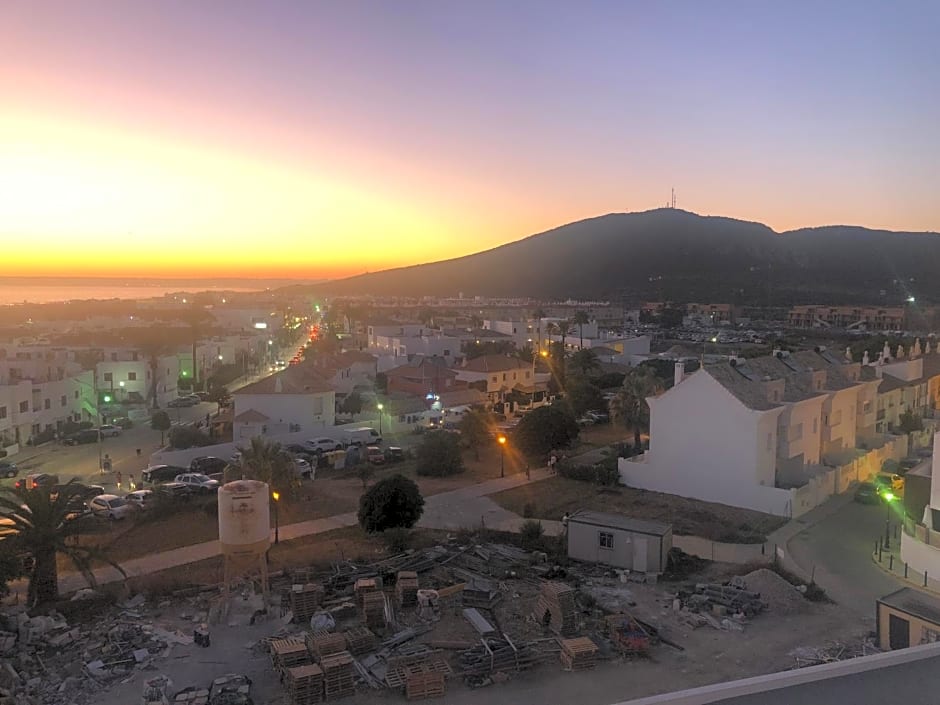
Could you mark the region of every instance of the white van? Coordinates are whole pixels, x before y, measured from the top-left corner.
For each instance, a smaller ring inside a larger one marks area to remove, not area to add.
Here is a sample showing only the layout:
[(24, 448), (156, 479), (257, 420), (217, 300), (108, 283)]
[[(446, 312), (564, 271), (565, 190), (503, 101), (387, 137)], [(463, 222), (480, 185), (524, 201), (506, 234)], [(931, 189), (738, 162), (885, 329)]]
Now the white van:
[(359, 427), (341, 431), (347, 445), (359, 445), (363, 447), (371, 445), (377, 445), (382, 443), (382, 437), (376, 430), (370, 427)]

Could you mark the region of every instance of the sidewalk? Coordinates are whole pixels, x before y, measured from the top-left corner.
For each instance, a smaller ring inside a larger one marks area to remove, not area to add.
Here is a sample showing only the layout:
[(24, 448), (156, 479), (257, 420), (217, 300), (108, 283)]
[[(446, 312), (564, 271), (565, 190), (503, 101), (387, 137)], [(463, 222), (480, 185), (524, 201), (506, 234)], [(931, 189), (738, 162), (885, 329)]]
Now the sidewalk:
[(885, 550), (883, 539), (878, 542), (878, 547), (872, 551), (872, 562), (887, 574), (911, 587), (940, 596), (940, 580), (911, 568), (901, 559), (900, 550), (900, 531), (891, 536), (890, 548)]
[[(532, 470), (530, 480), (522, 473), (495, 479), (426, 497), (424, 513), (418, 527), (448, 530), (479, 527), (481, 515), (487, 528), (511, 531), (518, 530), (524, 519), (496, 505), (487, 495), (545, 479), (554, 475), (546, 469)], [(128, 577), (136, 577), (212, 558), (222, 554), (219, 541), (211, 541), (157, 553), (126, 561), (121, 564)], [(279, 528), (280, 541), (286, 541), (358, 525), (357, 516), (352, 512), (286, 525)], [(59, 577), (60, 591), (66, 593), (86, 587), (87, 583), (79, 572), (62, 572)], [(123, 580), (121, 573), (109, 565), (93, 571), (99, 585)], [(556, 535), (560, 530), (560, 522), (542, 522), (547, 534)]]

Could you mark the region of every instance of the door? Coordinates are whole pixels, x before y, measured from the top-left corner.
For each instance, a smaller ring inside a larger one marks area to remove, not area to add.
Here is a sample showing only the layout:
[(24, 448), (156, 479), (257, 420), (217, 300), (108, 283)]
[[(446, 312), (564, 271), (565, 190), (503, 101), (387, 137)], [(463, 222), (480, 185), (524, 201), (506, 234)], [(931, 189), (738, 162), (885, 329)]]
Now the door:
[(648, 572), (648, 539), (640, 536), (635, 536), (633, 540), (633, 551), (632, 570), (645, 573)]
[(889, 646), (891, 650), (908, 648), (910, 645), (910, 628), (908, 620), (893, 614), (889, 614)]

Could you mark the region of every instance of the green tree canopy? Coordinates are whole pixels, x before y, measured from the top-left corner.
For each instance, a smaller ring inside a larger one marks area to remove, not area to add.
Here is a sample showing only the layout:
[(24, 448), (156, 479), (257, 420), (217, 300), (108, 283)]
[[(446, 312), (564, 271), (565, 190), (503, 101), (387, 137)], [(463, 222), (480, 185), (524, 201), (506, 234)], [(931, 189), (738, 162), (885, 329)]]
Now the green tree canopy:
[(490, 442), (492, 433), (495, 427), (495, 421), (490, 413), (481, 407), (473, 407), (462, 416), (459, 426), (461, 441), (474, 451), (475, 460), (479, 460), (479, 449), (483, 444)]
[(357, 392), (352, 392), (344, 398), (340, 406), (340, 412), (353, 415), (361, 413), (362, 411), (363, 404), (361, 395)]
[(649, 421), (649, 409), (646, 398), (657, 394), (662, 391), (663, 386), (651, 368), (641, 366), (631, 369), (625, 378), (622, 386), (610, 404), (612, 417), (633, 428), (634, 436), (634, 448), (638, 450), (641, 446), (641, 430), (648, 429)]
[(577, 377), (571, 377), (568, 382), (565, 398), (570, 406), (571, 410), (575, 417), (579, 417), (587, 411), (607, 411), (607, 403), (600, 388), (585, 379)]
[(583, 377), (600, 370), (600, 364), (596, 352), (590, 348), (584, 349), (583, 348), (574, 352), (569, 359), (569, 364), (572, 369), (576, 371)]
[(256, 437), (251, 439), (249, 446), (244, 448), (240, 448), (241, 454), (240, 465), (244, 478), (267, 483), (272, 491), (277, 491), (286, 497), (294, 497), (299, 486), (299, 479), (295, 470), (293, 459), (278, 443)]
[(171, 420), (167, 412), (158, 410), (152, 415), (151, 422), (151, 429), (161, 431), (161, 447), (165, 445), (165, 433), (171, 428), (172, 424)]
[(429, 476), (447, 476), (457, 474), (464, 471), (463, 460), (459, 445), (459, 435), (446, 431), (433, 431), (425, 434), (423, 441), (418, 447), (416, 453), (416, 471), (418, 475)]
[(511, 443), (514, 448), (529, 458), (544, 458), (554, 449), (568, 447), (578, 436), (579, 430), (573, 414), (561, 404), (540, 407), (526, 414), (512, 433)]
[(423, 513), (424, 500), (416, 483), (400, 474), (396, 474), (378, 482), (361, 496), (358, 514), (358, 522), (365, 531), (371, 533), (380, 532), (399, 527), (408, 528), (413, 527)]

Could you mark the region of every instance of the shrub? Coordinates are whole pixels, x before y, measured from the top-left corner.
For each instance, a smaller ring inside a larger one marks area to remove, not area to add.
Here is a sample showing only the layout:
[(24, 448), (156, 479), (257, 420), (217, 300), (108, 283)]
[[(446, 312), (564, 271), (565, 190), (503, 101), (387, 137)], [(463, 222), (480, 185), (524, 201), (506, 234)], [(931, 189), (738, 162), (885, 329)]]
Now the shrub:
[(609, 487), (619, 485), (619, 472), (616, 467), (612, 467), (603, 465), (587, 466), (581, 465), (571, 465), (564, 463), (558, 463), (557, 468), (560, 476), (578, 481), (582, 481)]
[(416, 453), (417, 462), (416, 467), (416, 474), (423, 476), (436, 476), (441, 477), (457, 474), (464, 470), (463, 460), (459, 445), (459, 435), (444, 431), (435, 431), (426, 434)]
[(209, 445), (211, 442), (206, 434), (190, 426), (176, 426), (171, 429), (168, 435), (170, 444), (173, 448), (180, 449), (184, 449)]
[(412, 533), (409, 529), (398, 527), (388, 529), (383, 532), (382, 538), (389, 552), (394, 553), (401, 553), (407, 550), (410, 546), (412, 538)]
[(523, 547), (529, 550), (539, 549), (541, 547), (544, 534), (544, 528), (540, 521), (532, 520), (527, 520), (522, 525), (520, 529), (520, 536)]
[(359, 525), (369, 533), (381, 532), (388, 529), (400, 527), (410, 528), (417, 522), (423, 512), (424, 500), (417, 485), (411, 480), (397, 473), (377, 483), (361, 496), (358, 517)]

